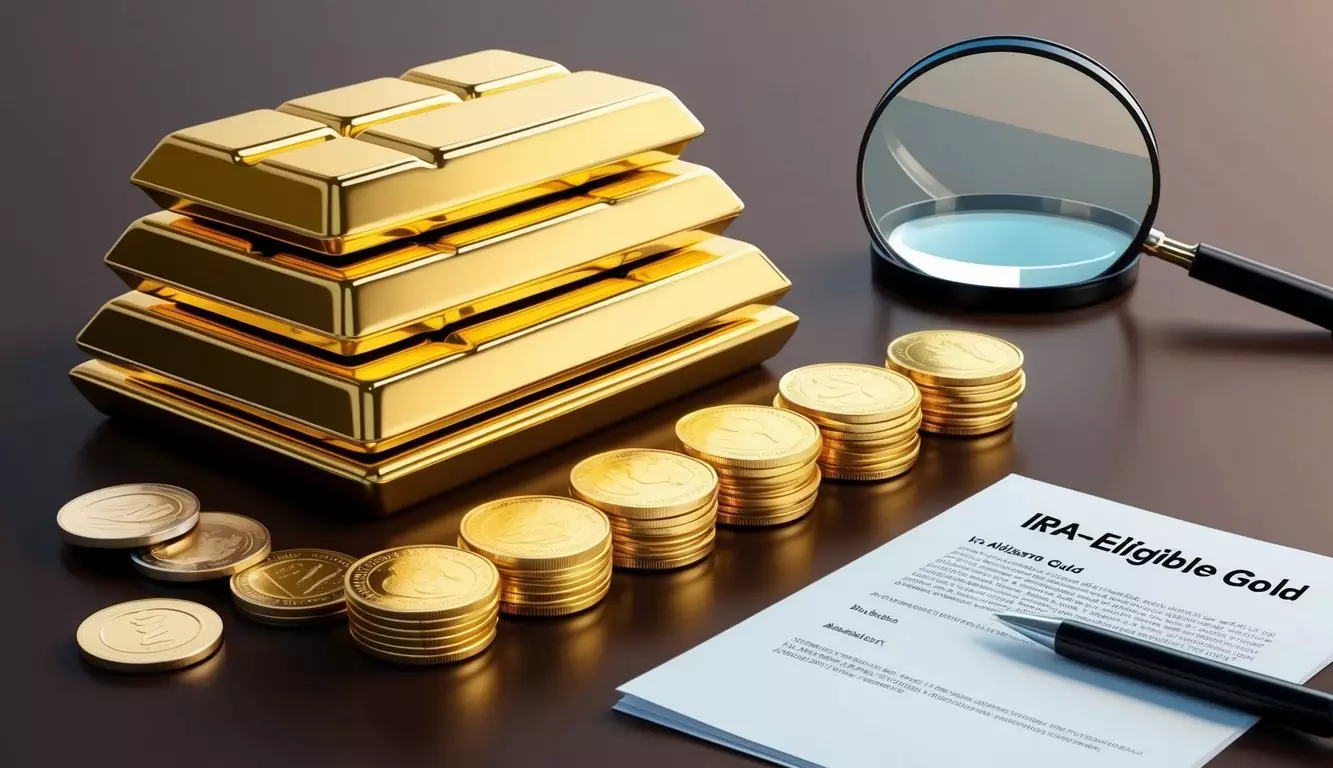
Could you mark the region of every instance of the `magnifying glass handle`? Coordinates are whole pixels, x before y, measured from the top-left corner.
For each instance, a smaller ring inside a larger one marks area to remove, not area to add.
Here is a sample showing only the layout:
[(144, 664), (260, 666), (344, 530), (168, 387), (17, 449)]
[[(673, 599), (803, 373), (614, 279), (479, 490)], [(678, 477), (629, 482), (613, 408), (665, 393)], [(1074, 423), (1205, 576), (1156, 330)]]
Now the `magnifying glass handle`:
[(1333, 288), (1308, 279), (1209, 245), (1202, 243), (1197, 246), (1192, 262), (1189, 266), (1189, 276), (1329, 329), (1333, 331)]
[(1154, 228), (1145, 243), (1145, 251), (1187, 269), (1191, 276), (1202, 281), (1333, 331), (1333, 288), (1311, 280), (1206, 244), (1191, 245), (1172, 239)]

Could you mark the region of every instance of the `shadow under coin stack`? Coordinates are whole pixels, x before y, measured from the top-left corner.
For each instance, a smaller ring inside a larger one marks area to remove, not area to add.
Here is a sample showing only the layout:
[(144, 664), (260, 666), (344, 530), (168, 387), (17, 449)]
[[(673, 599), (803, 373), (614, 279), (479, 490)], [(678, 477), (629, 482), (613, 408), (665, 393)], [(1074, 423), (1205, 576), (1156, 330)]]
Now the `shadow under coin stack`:
[(676, 433), (686, 453), (711, 465), (718, 474), (719, 484), (717, 522), (721, 524), (740, 526), (766, 526), (783, 524), (801, 518), (813, 508), (821, 479), (818, 461), (823, 442), (818, 427), (804, 415), (773, 407), (748, 405), (725, 405), (705, 409), (686, 415), (677, 422)]
[(564, 616), (586, 610), (602, 600), (609, 591), (613, 568), (611, 531), (605, 514), (585, 503), (562, 497), (534, 495), (511, 497), (483, 504), (469, 511), (460, 522), (459, 546), (492, 562), (499, 571), (501, 582), (499, 610), (506, 615), (544, 617)]
[(135, 221), (106, 256), (106, 264), (133, 289), (105, 305), (79, 335), (79, 346), (94, 358), (70, 372), (82, 394), (106, 414), (165, 425), (260, 455), (259, 468), (305, 490), (328, 485), (340, 500), (390, 512), (763, 361), (779, 350), (794, 330), (797, 317), (773, 305), (791, 284), (755, 246), (720, 236), (743, 205), (715, 172), (676, 158), (703, 127), (668, 90), (598, 72), (569, 73), (556, 63), (502, 51), (486, 51), (417, 67), (399, 78), (380, 78), (180, 130), (163, 139), (132, 176), (165, 210)]
[(571, 470), (570, 485), (571, 495), (601, 510), (609, 519), (613, 542), (613, 562), (616, 567), (645, 570), (665, 570), (683, 567), (707, 558), (714, 550), (718, 507), (718, 475), (707, 463), (675, 452), (649, 449), (626, 449), (595, 455), (580, 462)]
[(922, 431), (951, 436), (979, 436), (996, 432), (1013, 424), (1019, 400), (1025, 390), (1025, 375), (1022, 370), (1023, 354), (1017, 347), (1001, 339), (979, 333), (949, 330), (911, 333), (894, 340), (888, 347), (886, 366), (912, 379), (921, 391)]
[(876, 481), (895, 477), (910, 470), (919, 456), (921, 442), (918, 430), (922, 422), (921, 395), (911, 380), (893, 371), (861, 364), (816, 364), (788, 372), (780, 381), (773, 405), (803, 414), (818, 426), (824, 443), (818, 463), (823, 477), (837, 480)]
[(500, 578), (494, 566), (483, 557), (449, 546), (423, 545), (401, 547), (382, 551), (356, 561), (346, 572), (344, 584), (350, 634), (357, 645), (367, 654), (391, 662), (418, 665), (450, 663), (470, 658), (484, 651), (496, 637)]

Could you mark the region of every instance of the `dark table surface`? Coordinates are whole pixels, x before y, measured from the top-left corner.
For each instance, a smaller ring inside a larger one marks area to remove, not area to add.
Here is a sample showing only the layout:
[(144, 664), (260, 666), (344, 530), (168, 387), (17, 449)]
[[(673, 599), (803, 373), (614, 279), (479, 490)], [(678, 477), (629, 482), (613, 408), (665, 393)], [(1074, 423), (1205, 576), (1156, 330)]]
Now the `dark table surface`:
[[(1181, 239), (1201, 239), (1333, 282), (1327, 234), (1333, 203), (1333, 101), (1328, 94), (1333, 6), (1325, 0), (1078, 2), (699, 0), (688, 2), (233, 2), (34, 3), (7, 11), (4, 118), (7, 217), (0, 254), (9, 286), (0, 305), (0, 482), (5, 490), (0, 557), (6, 616), (0, 639), (5, 672), (0, 747), (6, 765), (139, 765), (162, 761), (194, 766), (566, 764), (741, 766), (747, 759), (611, 714), (616, 687), (1013, 472), (1272, 542), (1333, 555), (1333, 345), (1326, 334), (1190, 280), (1176, 267), (1146, 262), (1133, 295), (1107, 306), (1053, 316), (969, 316), (910, 305), (872, 286), (853, 182), (857, 143), (873, 103), (898, 72), (940, 45), (979, 34), (1024, 32), (1064, 41), (1107, 63), (1138, 96), (1158, 133), (1164, 176), (1159, 225)], [(80, 358), (72, 337), (102, 302), (122, 289), (100, 260), (123, 226), (152, 207), (126, 180), (136, 163), (169, 130), (488, 46), (503, 47), (669, 86), (708, 127), (686, 158), (715, 168), (749, 205), (730, 234), (762, 246), (795, 283), (784, 304), (803, 318), (797, 336), (766, 366), (388, 519), (361, 523), (339, 519), (337, 510), (275, 494), (187, 449), (109, 425), (79, 399), (64, 375)], [(64, 500), (101, 485), (150, 480), (188, 486), (211, 508), (247, 513), (267, 523), (278, 547), (323, 546), (356, 554), (410, 542), (451, 542), (466, 508), (502, 494), (561, 491), (577, 459), (613, 445), (670, 445), (673, 420), (702, 404), (768, 400), (782, 371), (815, 361), (882, 361), (886, 341), (907, 331), (936, 326), (986, 329), (1023, 347), (1030, 381), (1012, 441), (996, 448), (929, 439), (911, 479), (894, 485), (826, 486), (811, 517), (785, 529), (723, 534), (712, 562), (672, 575), (618, 575), (603, 606), (567, 621), (508, 623), (487, 655), (460, 668), (395, 669), (360, 655), (341, 630), (277, 631), (245, 623), (230, 610), (225, 585), (176, 588), (138, 578), (121, 558), (91, 557), (61, 546), (53, 516)], [(77, 659), (73, 631), (85, 616), (113, 602), (159, 594), (199, 600), (220, 610), (228, 626), (221, 655), (184, 673), (135, 680), (93, 672)], [(1215, 766), (1329, 766), (1333, 746), (1259, 727), (1217, 757)], [(1333, 690), (1333, 671), (1313, 683)]]

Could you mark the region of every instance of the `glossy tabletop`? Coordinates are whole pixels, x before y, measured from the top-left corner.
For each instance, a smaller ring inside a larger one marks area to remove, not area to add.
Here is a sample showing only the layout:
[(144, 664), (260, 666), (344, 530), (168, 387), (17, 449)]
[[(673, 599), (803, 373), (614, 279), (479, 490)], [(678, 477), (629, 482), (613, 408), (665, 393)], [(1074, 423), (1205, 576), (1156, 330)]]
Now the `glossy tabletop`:
[[(873, 103), (897, 73), (937, 47), (973, 35), (1015, 32), (1050, 37), (1086, 51), (1118, 73), (1144, 104), (1160, 143), (1164, 181), (1158, 224), (1178, 238), (1207, 241), (1333, 283), (1327, 235), (1333, 203), (1333, 102), (1327, 96), (1333, 6), (1321, 0), (1262, 3), (1162, 0), (1108, 3), (711, 0), (536, 2), (236, 2), (31, 3), (12, 11), (1, 59), (8, 74), (0, 131), (5, 147), (4, 301), (0, 302), (0, 507), (0, 583), (5, 584), (0, 649), (5, 671), (0, 738), (6, 765), (140, 766), (158, 756), (188, 766), (527, 765), (743, 766), (747, 759), (613, 714), (614, 688), (1014, 472), (1227, 530), (1333, 556), (1333, 342), (1327, 334), (1197, 283), (1166, 263), (1144, 263), (1138, 288), (1117, 303), (1057, 316), (974, 316), (914, 304), (874, 286), (854, 188), (856, 149)], [(195, 451), (104, 422), (67, 382), (77, 329), (120, 288), (100, 259), (128, 222), (154, 208), (127, 180), (139, 160), (166, 131), (449, 56), (495, 46), (660, 84), (674, 91), (707, 127), (688, 157), (719, 172), (748, 205), (730, 234), (759, 245), (795, 283), (784, 304), (803, 318), (794, 340), (766, 367), (665, 406), (389, 519), (360, 521), (327, 504), (303, 503), (299, 490), (251, 480)], [(400, 543), (453, 541), (462, 512), (498, 495), (564, 491), (570, 466), (592, 452), (625, 445), (670, 447), (675, 418), (704, 404), (769, 401), (782, 371), (817, 361), (880, 362), (890, 338), (929, 326), (979, 329), (1013, 340), (1027, 353), (1028, 388), (1011, 441), (997, 445), (929, 438), (909, 479), (888, 485), (826, 485), (810, 518), (777, 530), (724, 532), (710, 563), (668, 575), (618, 574), (603, 606), (565, 621), (504, 621), (496, 644), (479, 660), (450, 669), (397, 669), (359, 654), (341, 628), (283, 631), (249, 624), (231, 609), (225, 585), (171, 586), (136, 577), (125, 558), (63, 548), (53, 518), (62, 502), (95, 487), (138, 480), (180, 484), (198, 493), (206, 508), (249, 514), (269, 525), (276, 547), (324, 547), (359, 555)], [(112, 602), (154, 596), (187, 597), (217, 608), (227, 625), (221, 654), (187, 672), (135, 679), (94, 672), (78, 660), (73, 634), (81, 619)], [(1258, 727), (1212, 762), (1220, 768), (1327, 766), (1333, 745)], [(1313, 682), (1333, 690), (1333, 670)], [(791, 701), (794, 721), (809, 702)]]

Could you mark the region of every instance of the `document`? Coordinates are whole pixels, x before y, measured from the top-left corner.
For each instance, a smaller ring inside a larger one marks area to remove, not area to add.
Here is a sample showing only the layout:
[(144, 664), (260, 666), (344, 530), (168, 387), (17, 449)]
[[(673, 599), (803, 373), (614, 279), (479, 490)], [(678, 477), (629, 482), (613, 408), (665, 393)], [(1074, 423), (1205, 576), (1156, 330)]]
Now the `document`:
[(1044, 766), (1180, 768), (1203, 765), (1254, 722), (1253, 717), (1069, 661), (1002, 628), (993, 614), (1003, 612), (1074, 618), (1283, 679), (1305, 682), (1333, 658), (1333, 559), (1203, 527), (1018, 476), (1013, 475), (749, 619), (623, 686), (616, 710), (786, 766)]

